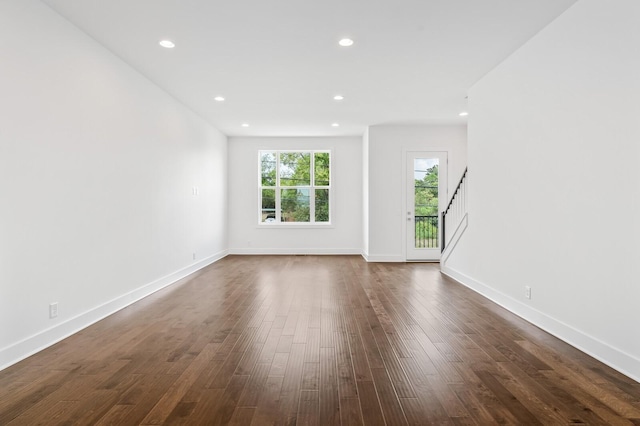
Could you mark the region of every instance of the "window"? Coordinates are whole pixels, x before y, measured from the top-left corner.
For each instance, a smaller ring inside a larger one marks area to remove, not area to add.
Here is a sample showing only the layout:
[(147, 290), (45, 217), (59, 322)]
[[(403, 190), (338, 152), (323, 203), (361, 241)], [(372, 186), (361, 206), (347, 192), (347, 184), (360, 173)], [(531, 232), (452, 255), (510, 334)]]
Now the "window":
[(263, 224), (281, 224), (285, 223), (302, 224), (329, 224), (331, 216), (330, 202), (331, 198), (330, 185), (330, 151), (259, 151), (259, 162), (260, 202), (259, 221)]

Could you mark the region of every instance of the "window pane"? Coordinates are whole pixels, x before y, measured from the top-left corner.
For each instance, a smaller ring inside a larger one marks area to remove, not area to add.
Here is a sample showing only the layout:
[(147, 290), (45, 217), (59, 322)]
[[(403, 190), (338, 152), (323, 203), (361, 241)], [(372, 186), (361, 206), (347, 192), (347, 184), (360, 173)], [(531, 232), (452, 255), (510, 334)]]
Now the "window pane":
[(310, 186), (310, 153), (289, 152), (289, 153), (280, 153), (280, 186)]
[(439, 159), (417, 158), (414, 161), (415, 201), (415, 248), (435, 248), (439, 247), (438, 237), (439, 235), (438, 222), (439, 218), (438, 199), (438, 179)]
[(416, 216), (438, 216), (438, 167), (439, 169), (438, 159), (415, 159), (414, 171), (415, 187), (415, 211)]
[(284, 222), (310, 222), (310, 207), (309, 203), (310, 193), (310, 189), (281, 189), (281, 220)]
[(275, 189), (262, 189), (261, 202), (261, 222), (276, 222), (275, 194), (276, 195)]
[(329, 153), (315, 153), (315, 162), (314, 166), (315, 180), (315, 186), (330, 186), (330, 157)]
[(315, 189), (315, 222), (329, 222), (329, 189)]
[(261, 162), (261, 186), (276, 186), (276, 156), (274, 152), (262, 152), (260, 160)]

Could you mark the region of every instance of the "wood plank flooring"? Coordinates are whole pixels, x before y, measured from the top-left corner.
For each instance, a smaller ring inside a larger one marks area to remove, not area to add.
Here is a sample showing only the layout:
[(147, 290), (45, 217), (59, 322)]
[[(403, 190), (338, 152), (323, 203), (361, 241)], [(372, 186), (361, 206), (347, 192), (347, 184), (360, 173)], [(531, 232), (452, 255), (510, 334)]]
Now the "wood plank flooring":
[(121, 311), (0, 373), (0, 425), (161, 425), (364, 425), (536, 425), (541, 424), (640, 425), (640, 385), (441, 275), (437, 264), (369, 264), (356, 256), (229, 256), (192, 276)]

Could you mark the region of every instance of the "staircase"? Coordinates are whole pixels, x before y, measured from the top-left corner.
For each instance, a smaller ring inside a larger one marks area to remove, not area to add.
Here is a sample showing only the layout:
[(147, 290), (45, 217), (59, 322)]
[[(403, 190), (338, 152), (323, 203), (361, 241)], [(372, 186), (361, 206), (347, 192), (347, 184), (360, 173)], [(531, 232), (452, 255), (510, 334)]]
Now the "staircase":
[(444, 263), (464, 232), (467, 226), (467, 174), (468, 170), (466, 168), (446, 208), (442, 213), (442, 242), (441, 247), (442, 253), (441, 260), (441, 264)]

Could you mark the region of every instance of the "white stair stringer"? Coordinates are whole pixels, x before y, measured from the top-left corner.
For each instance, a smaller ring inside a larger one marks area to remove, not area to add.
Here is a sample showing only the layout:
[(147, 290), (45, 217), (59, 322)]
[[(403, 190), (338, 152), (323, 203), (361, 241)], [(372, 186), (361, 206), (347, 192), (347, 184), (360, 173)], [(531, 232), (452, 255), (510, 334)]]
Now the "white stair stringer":
[(440, 266), (441, 264), (441, 269), (445, 267), (448, 259), (452, 252), (454, 251), (457, 244), (461, 237), (464, 233), (468, 225), (468, 213), (465, 213), (456, 228), (450, 240), (446, 244), (445, 249), (441, 255)]

